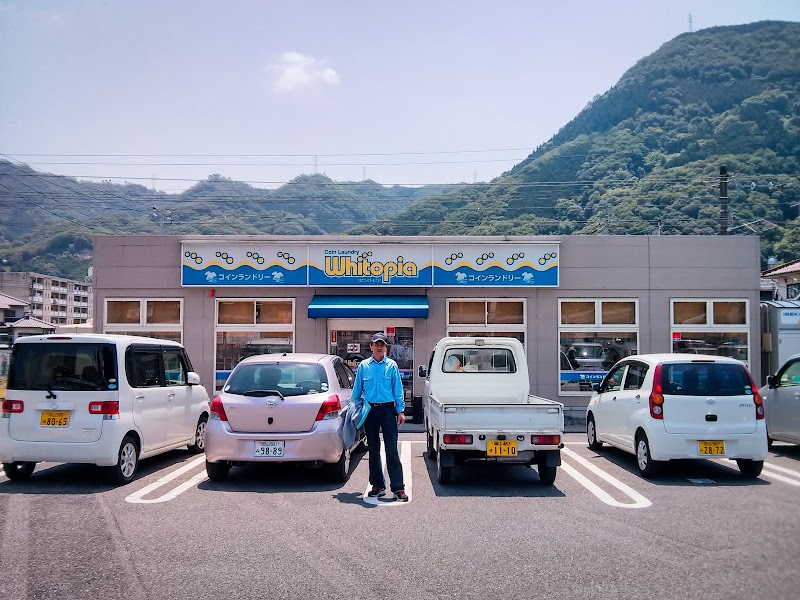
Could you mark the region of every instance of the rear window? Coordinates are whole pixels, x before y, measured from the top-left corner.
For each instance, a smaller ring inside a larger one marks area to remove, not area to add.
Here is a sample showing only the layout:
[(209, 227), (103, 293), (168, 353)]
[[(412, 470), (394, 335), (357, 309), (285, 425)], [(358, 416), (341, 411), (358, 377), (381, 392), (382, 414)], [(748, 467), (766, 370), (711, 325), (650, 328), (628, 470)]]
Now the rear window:
[(11, 358), (7, 389), (22, 390), (100, 391), (118, 389), (116, 354), (115, 345), (100, 343), (23, 343), (14, 345)]
[(326, 370), (322, 365), (314, 364), (249, 364), (236, 366), (223, 388), (224, 392), (239, 395), (265, 396), (268, 391), (279, 391), (285, 396), (295, 396), (328, 391), (329, 387)]
[(703, 396), (707, 395), (726, 396), (748, 395), (752, 394), (750, 379), (743, 365), (734, 364), (693, 362), (691, 363), (662, 364), (662, 384), (665, 394), (676, 394), (692, 396)]
[(452, 373), (486, 372), (497, 373), (516, 373), (516, 366), (512, 352), (506, 349), (490, 348), (476, 348), (451, 348), (446, 351), (443, 366), (443, 372)]

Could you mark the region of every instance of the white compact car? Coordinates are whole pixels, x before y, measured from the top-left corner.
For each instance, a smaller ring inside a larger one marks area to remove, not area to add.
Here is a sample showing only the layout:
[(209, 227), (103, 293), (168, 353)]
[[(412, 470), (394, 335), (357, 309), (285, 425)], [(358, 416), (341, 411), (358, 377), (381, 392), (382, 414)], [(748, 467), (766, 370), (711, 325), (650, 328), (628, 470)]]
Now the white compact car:
[(751, 375), (742, 362), (725, 357), (679, 354), (632, 355), (617, 363), (609, 372), (591, 398), (586, 412), (588, 444), (591, 449), (598, 451), (604, 442), (635, 454), (640, 472), (645, 477), (655, 476), (663, 461), (674, 459), (697, 459), (722, 457), (735, 459), (743, 476), (753, 479), (760, 474), (768, 450), (764, 406)]
[(800, 353), (789, 358), (776, 374), (767, 378), (767, 385), (758, 390), (764, 399), (766, 414), (766, 420), (769, 444), (774, 440), (800, 444)]
[(7, 388), (0, 421), (0, 461), (8, 478), (17, 481), (29, 478), (38, 462), (45, 461), (94, 464), (106, 467), (109, 476), (116, 483), (127, 483), (133, 478), (140, 459), (183, 446), (194, 452), (203, 452), (210, 403), (208, 395), (182, 346), (175, 342), (142, 337), (98, 334), (27, 336), (16, 341), (12, 350)]

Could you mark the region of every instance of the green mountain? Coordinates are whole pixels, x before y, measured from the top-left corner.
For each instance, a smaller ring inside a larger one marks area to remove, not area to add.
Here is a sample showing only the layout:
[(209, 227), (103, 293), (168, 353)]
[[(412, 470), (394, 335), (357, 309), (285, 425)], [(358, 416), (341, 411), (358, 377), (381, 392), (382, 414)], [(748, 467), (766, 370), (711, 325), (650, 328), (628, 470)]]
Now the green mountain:
[(98, 233), (135, 234), (312, 234), (335, 233), (403, 235), (660, 234), (717, 234), (720, 230), (720, 166), (725, 164), (730, 174), (727, 187), (730, 207), (727, 234), (761, 235), (763, 265), (773, 253), (781, 260), (797, 259), (800, 249), (800, 23), (762, 22), (747, 25), (713, 28), (679, 36), (633, 66), (612, 89), (592, 100), (575, 118), (513, 169), (487, 184), (411, 188), (385, 187), (373, 182), (335, 182), (322, 175), (303, 175), (278, 189), (266, 190), (214, 175), (180, 194), (167, 194), (131, 184), (93, 183), (40, 173), (25, 166), (0, 161), (0, 258), (4, 267), (82, 279), (91, 260), (91, 237)]
[(800, 23), (761, 22), (748, 25), (712, 28), (679, 36), (633, 66), (611, 90), (596, 98), (554, 136), (513, 169), (487, 184), (470, 186), (437, 198), (424, 200), (382, 222), (354, 228), (351, 232), (407, 235), (638, 234), (717, 234), (720, 230), (720, 166), (726, 165), (730, 175), (727, 184), (730, 210), (728, 234), (762, 235), (763, 264), (771, 253), (786, 261), (800, 256), (800, 77)]
[(138, 185), (79, 181), (73, 178), (40, 173), (26, 166), (0, 160), (0, 205), (4, 207), (0, 223), (0, 266), (5, 269), (29, 270), (82, 280), (91, 261), (92, 239), (95, 234), (253, 234), (308, 235), (339, 233), (405, 208), (421, 198), (438, 195), (464, 186), (440, 185), (414, 188), (381, 186), (373, 181), (335, 182), (323, 175), (303, 175), (276, 189), (262, 189), (214, 174), (180, 194), (167, 194)]

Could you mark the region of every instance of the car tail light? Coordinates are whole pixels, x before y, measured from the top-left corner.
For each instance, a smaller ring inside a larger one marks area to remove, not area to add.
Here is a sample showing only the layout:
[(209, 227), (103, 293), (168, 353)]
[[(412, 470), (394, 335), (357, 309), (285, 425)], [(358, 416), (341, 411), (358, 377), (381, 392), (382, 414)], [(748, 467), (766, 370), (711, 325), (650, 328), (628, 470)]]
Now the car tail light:
[(214, 420), (227, 421), (227, 416), (225, 412), (223, 404), (220, 397), (215, 397), (212, 401), (210, 407), (210, 419)]
[(470, 434), (444, 434), (442, 440), (444, 444), (464, 444), (468, 445), (473, 443), (473, 436)]
[(111, 420), (115, 418), (119, 418), (119, 401), (99, 401), (89, 403), (88, 407), (90, 414), (98, 414), (103, 415), (104, 420)]
[(341, 404), (338, 395), (332, 395), (322, 403), (315, 420), (318, 421), (337, 418), (338, 414), (341, 409)]
[(559, 445), (561, 442), (561, 435), (531, 435), (531, 443), (535, 445)]
[(660, 363), (655, 366), (653, 381), (653, 387), (649, 397), (649, 402), (650, 416), (655, 419), (663, 420), (663, 408), (664, 400), (661, 370), (662, 372), (662, 366)]
[(2, 418), (8, 418), (13, 413), (22, 413), (24, 409), (24, 402), (20, 400), (2, 400)]
[(762, 420), (765, 418), (765, 414), (763, 402), (763, 399), (757, 390), (756, 386), (751, 373), (746, 369), (747, 376), (750, 382), (752, 393), (753, 391), (753, 399), (755, 404), (756, 414), (756, 420)]

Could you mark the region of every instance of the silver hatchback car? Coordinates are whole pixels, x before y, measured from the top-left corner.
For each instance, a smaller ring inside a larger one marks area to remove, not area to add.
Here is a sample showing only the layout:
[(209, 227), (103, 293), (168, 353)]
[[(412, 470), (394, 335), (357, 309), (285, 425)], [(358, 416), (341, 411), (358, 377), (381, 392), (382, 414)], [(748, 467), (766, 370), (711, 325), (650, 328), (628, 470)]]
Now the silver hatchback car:
[(241, 361), (232, 372), (219, 395), (212, 400), (205, 442), (207, 475), (213, 481), (222, 481), (227, 477), (231, 466), (253, 462), (308, 462), (322, 466), (332, 481), (345, 482), (349, 477), (351, 453), (365, 440), (361, 431), (352, 448), (344, 448), (337, 431), (342, 418), (339, 413), (349, 402), (355, 375), (339, 356), (321, 354), (285, 353), (254, 356)]

